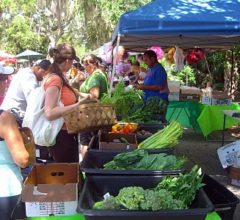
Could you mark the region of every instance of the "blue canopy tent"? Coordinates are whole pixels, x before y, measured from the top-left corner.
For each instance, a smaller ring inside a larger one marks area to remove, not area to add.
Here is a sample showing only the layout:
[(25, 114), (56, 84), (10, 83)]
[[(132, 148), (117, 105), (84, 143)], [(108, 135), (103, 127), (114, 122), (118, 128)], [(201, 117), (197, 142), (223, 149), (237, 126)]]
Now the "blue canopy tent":
[(240, 44), (240, 0), (156, 0), (135, 10), (126, 13), (121, 16), (112, 38), (113, 45), (117, 44), (118, 39), (121, 46), (122, 44), (126, 49), (135, 51), (142, 50), (149, 46), (158, 45), (162, 47), (170, 47), (176, 45), (180, 46), (182, 48), (191, 48), (195, 47), (210, 48), (228, 48), (234, 45)]
[[(142, 51), (149, 47), (157, 45), (163, 48), (170, 47), (176, 45), (182, 48), (192, 48), (197, 47), (215, 49), (227, 49), (240, 44), (240, 0), (155, 0), (143, 6), (122, 15), (112, 37), (112, 43), (116, 48), (116, 54), (118, 51), (118, 46), (121, 45), (128, 51)], [(113, 64), (113, 70), (111, 79), (113, 79), (116, 63), (116, 55)], [(110, 93), (112, 89), (112, 81), (110, 87)]]

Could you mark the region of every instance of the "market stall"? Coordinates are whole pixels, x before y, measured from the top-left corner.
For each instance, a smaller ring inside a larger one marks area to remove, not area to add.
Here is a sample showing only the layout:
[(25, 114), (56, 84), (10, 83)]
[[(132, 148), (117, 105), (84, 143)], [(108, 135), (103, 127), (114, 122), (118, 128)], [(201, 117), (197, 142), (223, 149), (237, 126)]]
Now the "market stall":
[[(240, 107), (238, 103), (234, 103), (230, 105), (202, 105), (202, 110), (198, 118), (197, 117), (197, 121), (201, 130), (202, 134), (206, 137), (211, 133), (214, 131), (223, 129), (223, 124), (224, 116), (223, 111), (226, 110), (240, 110)], [(227, 118), (225, 128), (229, 128), (235, 125), (239, 124), (239, 121), (232, 118)]]
[(118, 24), (112, 37), (113, 44), (116, 45), (118, 40), (120, 45), (123, 45), (127, 50), (142, 51), (154, 45), (159, 45), (164, 48), (176, 45), (182, 48), (192, 48), (196, 47), (207, 48), (224, 48), (239, 44), (240, 40), (240, 19), (239, 17), (240, 1), (225, 1), (227, 0), (197, 2), (178, 0), (180, 1), (168, 0), (156, 0), (135, 10), (126, 13), (121, 16)]

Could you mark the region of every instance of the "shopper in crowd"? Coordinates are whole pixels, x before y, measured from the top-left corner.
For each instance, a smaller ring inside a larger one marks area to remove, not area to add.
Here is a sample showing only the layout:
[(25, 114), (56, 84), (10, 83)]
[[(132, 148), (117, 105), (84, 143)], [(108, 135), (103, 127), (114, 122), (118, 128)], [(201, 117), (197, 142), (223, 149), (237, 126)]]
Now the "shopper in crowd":
[(12, 219), (11, 216), (16, 205), (20, 194), (22, 189), (22, 181), (21, 168), (25, 168), (32, 159), (29, 157), (31, 157), (25, 148), (22, 137), (19, 131), (17, 122), (14, 116), (9, 112), (4, 111), (0, 109), (0, 177), (0, 211), (1, 219), (7, 220)]
[[(144, 99), (146, 102), (149, 97), (157, 96), (167, 103), (168, 103), (168, 98), (169, 90), (167, 80), (167, 74), (163, 66), (158, 62), (156, 53), (152, 50), (148, 50), (144, 53), (143, 58), (144, 62), (147, 64), (149, 69), (146, 76), (145, 76), (143, 85), (140, 85), (136, 84), (135, 87), (136, 88), (144, 91)], [(163, 117), (163, 121), (166, 122), (165, 115)], [(165, 113), (163, 114), (166, 114), (167, 109), (163, 110)]]
[(1, 106), (2, 109), (6, 110), (13, 109), (13, 111), (17, 111), (20, 118), (23, 118), (27, 105), (27, 98), (31, 91), (35, 88), (39, 86), (40, 86), (40, 82), (47, 73), (48, 69), (50, 65), (50, 61), (45, 59), (37, 63), (32, 67), (29, 67), (21, 69), (14, 77), (8, 89), (5, 97), (3, 102)]
[[(60, 44), (55, 48), (50, 49), (49, 54), (53, 59), (53, 62), (49, 70), (49, 74), (44, 85), (45, 93), (45, 115), (48, 120), (53, 120), (62, 117), (63, 113), (68, 110), (74, 107), (79, 105), (78, 100), (79, 95), (84, 98), (89, 98), (89, 94), (82, 94), (76, 93), (74, 89), (70, 86), (68, 81), (65, 76), (68, 71), (69, 71), (73, 64), (73, 60), (78, 60), (75, 50), (71, 45), (64, 43)], [(53, 158), (55, 162), (61, 163), (62, 162), (70, 163), (75, 162), (79, 162), (79, 158), (78, 141), (77, 134), (68, 134), (65, 124), (63, 126), (56, 138), (56, 144), (48, 148), (50, 153)], [(58, 106), (59, 95), (60, 99), (64, 106)]]
[[(86, 72), (90, 75), (89, 76), (83, 83), (80, 87), (80, 92), (86, 93), (90, 93), (91, 97), (91, 98), (100, 99), (103, 95), (103, 94), (108, 92), (108, 87), (107, 78), (105, 74), (99, 67), (99, 60), (95, 55), (91, 54), (85, 57), (82, 62)], [(87, 150), (90, 141), (92, 137), (97, 131), (95, 132), (88, 132), (80, 133), (81, 152), (82, 158)]]
[(86, 75), (84, 72), (84, 68), (79, 62), (75, 62), (75, 64), (74, 62), (70, 71), (70, 74), (69, 83), (73, 88), (78, 89), (79, 89), (80, 85), (83, 83), (87, 76)]
[(14, 68), (9, 66), (5, 66), (0, 63), (0, 105), (1, 105), (4, 99), (8, 85), (8, 77), (15, 72)]

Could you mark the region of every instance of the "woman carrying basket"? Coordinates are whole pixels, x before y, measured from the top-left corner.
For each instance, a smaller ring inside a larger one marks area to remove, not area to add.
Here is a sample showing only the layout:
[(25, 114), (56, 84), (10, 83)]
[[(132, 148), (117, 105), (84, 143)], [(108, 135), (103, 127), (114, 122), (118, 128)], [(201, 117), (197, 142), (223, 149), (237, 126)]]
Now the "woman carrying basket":
[[(74, 60), (78, 60), (76, 53), (74, 48), (68, 44), (62, 43), (64, 44), (60, 44), (55, 48), (50, 49), (49, 54), (53, 59), (53, 63), (51, 65), (49, 70), (50, 74), (47, 79), (44, 85), (45, 93), (45, 115), (48, 120), (53, 120), (62, 117), (63, 113), (80, 104), (77, 102), (79, 94), (85, 99), (89, 98), (89, 94), (80, 94), (75, 91), (69, 84), (65, 76), (65, 75), (69, 70), (72, 66)], [(79, 162), (79, 158), (78, 141), (77, 134), (68, 134), (65, 124), (62, 128), (56, 138), (56, 145), (49, 147), (49, 151), (55, 162), (61, 163), (68, 163)], [(64, 106), (58, 106), (59, 97), (60, 95), (60, 100)]]
[[(100, 99), (103, 95), (103, 94), (108, 92), (108, 85), (107, 78), (105, 74), (101, 69), (99, 65), (99, 59), (95, 55), (91, 54), (82, 59), (82, 63), (85, 69), (85, 70), (89, 75), (89, 76), (83, 83), (80, 87), (80, 92), (85, 93), (89, 93), (91, 98)], [(90, 141), (92, 137), (98, 131), (94, 131), (92, 132), (86, 132), (80, 133), (81, 154), (83, 158), (87, 150)]]

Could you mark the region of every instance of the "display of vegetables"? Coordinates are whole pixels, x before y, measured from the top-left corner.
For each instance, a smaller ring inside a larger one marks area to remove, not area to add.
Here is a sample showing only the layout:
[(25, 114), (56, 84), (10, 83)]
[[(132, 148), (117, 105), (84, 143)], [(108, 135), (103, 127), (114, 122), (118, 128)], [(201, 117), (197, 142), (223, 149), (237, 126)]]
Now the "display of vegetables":
[(144, 104), (142, 99), (143, 93), (141, 90), (133, 89), (135, 88), (130, 88), (127, 90), (125, 89), (125, 85), (123, 81), (120, 81), (116, 86), (110, 97), (108, 94), (104, 94), (100, 101), (103, 103), (110, 104), (114, 104), (116, 109), (116, 114), (124, 121), (129, 121), (129, 115), (138, 110), (141, 109)]
[(121, 124), (117, 123), (113, 125), (112, 128), (111, 132), (114, 133), (121, 133), (126, 134), (133, 133), (137, 130), (138, 126), (138, 124), (134, 123), (127, 123)]
[(159, 97), (149, 97), (143, 107), (135, 111), (130, 112), (129, 116), (129, 120), (133, 121), (132, 122), (141, 123), (152, 122), (150, 121), (155, 122), (160, 120), (159, 116), (160, 116), (166, 113), (167, 109), (167, 102), (162, 99)]
[(172, 176), (168, 176), (164, 177), (160, 183), (154, 188), (150, 189), (144, 189), (139, 186), (131, 186), (122, 188), (116, 196), (111, 195), (102, 201), (99, 201), (94, 204), (93, 209), (111, 209), (116, 210), (120, 209), (133, 210), (146, 210), (155, 211), (163, 209), (185, 209), (189, 207), (193, 201), (195, 197), (196, 193), (204, 184), (202, 184), (202, 177), (200, 169), (195, 165), (189, 173), (183, 174), (177, 177)]
[(136, 149), (138, 150), (136, 150), (120, 153), (115, 156), (114, 156), (113, 160), (105, 164), (104, 165), (104, 169), (111, 170), (175, 170), (182, 169), (184, 165), (186, 162), (186, 158), (184, 157), (177, 157), (174, 155), (168, 155), (164, 153), (149, 153), (146, 151)]
[(182, 127), (178, 122), (174, 121), (173, 120), (170, 124), (163, 129), (157, 132), (139, 144), (139, 149), (155, 149), (162, 148), (173, 147), (177, 145), (178, 143), (178, 139), (182, 136), (183, 132), (183, 128)]

